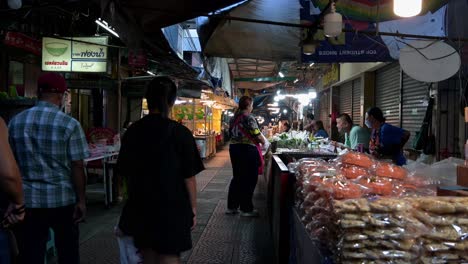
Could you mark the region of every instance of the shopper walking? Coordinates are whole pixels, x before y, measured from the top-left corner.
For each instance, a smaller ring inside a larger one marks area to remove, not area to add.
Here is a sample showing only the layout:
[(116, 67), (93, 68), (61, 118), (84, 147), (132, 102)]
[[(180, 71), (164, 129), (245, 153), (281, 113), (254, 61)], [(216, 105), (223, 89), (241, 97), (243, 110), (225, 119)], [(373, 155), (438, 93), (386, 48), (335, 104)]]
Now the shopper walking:
[(86, 178), (84, 174), (83, 161), (89, 154), (87, 143), (82, 129), (78, 121), (59, 110), (63, 103), (63, 99), (67, 90), (65, 79), (61, 75), (54, 73), (47, 73), (40, 76), (38, 80), (38, 87), (39, 101), (36, 106), (22, 112), (14, 117), (9, 124), (10, 141), (22, 175), (25, 198), (26, 212), (25, 220), (15, 231), (18, 241), (20, 253), (20, 263), (43, 263), (49, 228), (52, 228), (55, 234), (55, 243), (58, 253), (58, 263), (63, 264), (80, 263), (79, 252), (79, 229), (78, 224), (84, 220), (86, 212), (85, 197)]
[(0, 118), (0, 199), (0, 215), (1, 219), (0, 228), (0, 263), (4, 263), (7, 264), (12, 263), (13, 247), (10, 245), (11, 241), (10, 239), (11, 233), (6, 229), (23, 220), (25, 212), (24, 200), (20, 173), (8, 141), (8, 130), (2, 118)]
[(156, 77), (150, 82), (146, 95), (149, 110), (149, 114), (129, 127), (123, 138), (117, 166), (120, 174), (128, 180), (128, 197), (119, 222), (119, 228), (125, 235), (132, 236), (136, 247), (142, 251), (144, 263), (158, 264), (167, 263), (180, 263), (180, 253), (192, 248), (191, 229), (195, 226), (196, 204), (196, 184), (195, 175), (205, 169), (202, 162), (191, 131), (182, 125), (169, 119), (169, 113), (176, 100), (177, 89), (174, 83), (168, 77)]
[(259, 143), (265, 144), (265, 141), (260, 131), (255, 118), (251, 114), (253, 107), (253, 99), (247, 96), (243, 96), (239, 102), (239, 106), (235, 113), (234, 117), (230, 121), (230, 130), (232, 138), (229, 151), (233, 170), (233, 177), (229, 186), (227, 210), (225, 214), (237, 214), (240, 207), (241, 212), (241, 216), (250, 217), (254, 217), (258, 216), (258, 212), (254, 208), (252, 200), (254, 191), (258, 180), (259, 168), (261, 165), (261, 153), (258, 146)]
[(392, 159), (395, 164), (400, 165), (406, 164), (406, 159), (403, 154), (403, 148), (410, 136), (410, 132), (398, 127), (387, 124), (381, 109), (377, 107), (372, 107), (367, 111), (365, 123), (368, 128), (372, 128), (371, 138), (369, 143), (370, 153), (377, 158), (382, 159)]

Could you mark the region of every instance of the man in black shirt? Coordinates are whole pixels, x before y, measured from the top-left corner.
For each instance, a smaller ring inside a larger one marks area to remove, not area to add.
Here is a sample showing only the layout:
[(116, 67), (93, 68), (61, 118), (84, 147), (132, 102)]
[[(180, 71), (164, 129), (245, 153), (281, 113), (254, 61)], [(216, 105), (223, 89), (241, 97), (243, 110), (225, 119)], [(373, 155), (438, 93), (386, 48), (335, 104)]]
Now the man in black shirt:
[(195, 226), (196, 204), (196, 186), (195, 175), (205, 169), (203, 165), (192, 134), (187, 128), (174, 121), (169, 119), (169, 112), (176, 99), (176, 85), (167, 77), (155, 77), (149, 86), (146, 97), (150, 114), (130, 126), (124, 135), (118, 160), (118, 169), (122, 176), (128, 179), (128, 200), (124, 207), (120, 221), (119, 227), (124, 233), (133, 237), (135, 242), (135, 246), (142, 251), (145, 263), (180, 263), (179, 253), (189, 250), (192, 246), (190, 229)]

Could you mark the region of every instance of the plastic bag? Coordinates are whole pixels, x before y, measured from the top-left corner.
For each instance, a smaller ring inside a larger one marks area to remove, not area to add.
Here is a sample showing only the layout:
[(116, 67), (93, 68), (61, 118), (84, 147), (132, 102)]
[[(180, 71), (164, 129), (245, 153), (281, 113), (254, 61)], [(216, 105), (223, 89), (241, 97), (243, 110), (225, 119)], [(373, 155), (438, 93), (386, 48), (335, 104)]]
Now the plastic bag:
[(337, 160), (350, 165), (354, 165), (365, 168), (370, 168), (375, 164), (375, 160), (370, 156), (366, 154), (355, 152), (348, 152), (345, 154), (340, 156)]
[(114, 231), (117, 237), (118, 245), (119, 245), (120, 259), (120, 263), (123, 264), (143, 264), (143, 258), (141, 254), (137, 248), (135, 247), (133, 237), (125, 235), (118, 227), (115, 227)]
[(457, 166), (464, 164), (464, 160), (450, 157), (452, 158), (446, 159), (435, 163), (430, 166), (424, 167), (419, 168), (412, 172), (413, 175), (419, 176), (425, 178), (433, 184), (438, 185), (456, 185), (457, 171)]
[(396, 179), (403, 180), (407, 177), (408, 173), (409, 172), (405, 169), (399, 166), (395, 165), (391, 163), (383, 162), (377, 162), (375, 166), (375, 172), (376, 176), (390, 178)]

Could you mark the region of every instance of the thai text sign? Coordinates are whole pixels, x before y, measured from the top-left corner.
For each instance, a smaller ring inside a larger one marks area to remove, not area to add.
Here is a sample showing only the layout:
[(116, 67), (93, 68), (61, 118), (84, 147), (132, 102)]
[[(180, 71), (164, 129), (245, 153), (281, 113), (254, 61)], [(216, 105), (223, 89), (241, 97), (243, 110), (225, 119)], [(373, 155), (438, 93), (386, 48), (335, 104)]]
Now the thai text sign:
[(4, 43), (7, 45), (19, 48), (27, 51), (32, 53), (33, 54), (40, 56), (41, 52), (41, 42), (35, 39), (21, 33), (13, 32), (7, 32), (5, 38)]
[[(72, 72), (107, 72), (108, 47), (102, 45), (107, 45), (108, 41), (108, 37), (81, 37), (62, 39), (51, 38), (43, 37), (42, 62), (42, 70), (45, 71)], [(89, 44), (91, 43), (95, 43), (99, 45)]]

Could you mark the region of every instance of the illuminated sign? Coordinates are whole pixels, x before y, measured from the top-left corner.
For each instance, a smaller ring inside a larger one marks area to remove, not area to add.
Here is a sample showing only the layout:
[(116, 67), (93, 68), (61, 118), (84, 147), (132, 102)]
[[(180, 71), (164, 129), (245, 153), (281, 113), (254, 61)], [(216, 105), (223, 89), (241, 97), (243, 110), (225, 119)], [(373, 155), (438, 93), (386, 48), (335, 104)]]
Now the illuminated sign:
[[(73, 38), (74, 41), (67, 39), (50, 38), (44, 37), (42, 43), (42, 70), (45, 71), (70, 72), (107, 72), (108, 49), (107, 46), (101, 46), (108, 44), (108, 37), (79, 37)], [(96, 44), (88, 44), (90, 42)]]

